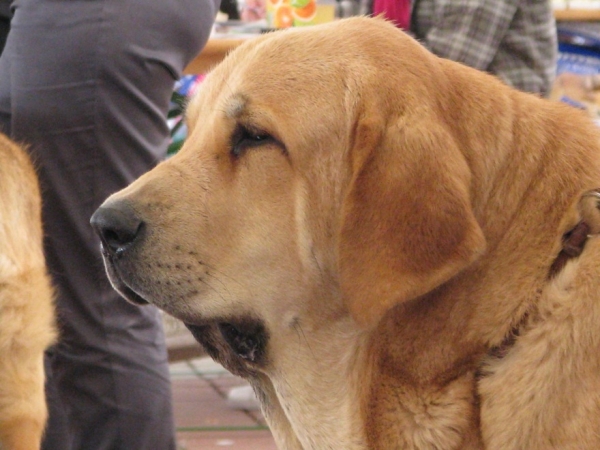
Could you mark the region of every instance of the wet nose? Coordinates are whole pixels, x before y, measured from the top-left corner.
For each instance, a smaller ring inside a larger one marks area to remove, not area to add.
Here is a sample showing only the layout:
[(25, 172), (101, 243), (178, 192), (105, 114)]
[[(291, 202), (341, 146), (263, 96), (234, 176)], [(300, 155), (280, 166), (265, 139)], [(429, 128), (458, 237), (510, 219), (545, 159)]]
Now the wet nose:
[(92, 216), (90, 220), (91, 225), (99, 236), (103, 244), (105, 251), (114, 256), (121, 256), (138, 238), (144, 226), (144, 222), (140, 219), (131, 206), (124, 202), (116, 202), (100, 206)]

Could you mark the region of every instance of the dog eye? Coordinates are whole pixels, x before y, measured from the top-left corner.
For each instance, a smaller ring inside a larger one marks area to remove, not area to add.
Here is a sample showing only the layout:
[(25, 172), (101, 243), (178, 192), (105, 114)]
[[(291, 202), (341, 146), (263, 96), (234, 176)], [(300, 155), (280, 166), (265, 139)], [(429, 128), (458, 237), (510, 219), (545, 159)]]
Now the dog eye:
[(240, 125), (239, 124), (233, 135), (231, 153), (234, 157), (238, 157), (247, 149), (274, 142), (273, 137), (267, 133), (262, 131), (250, 129)]

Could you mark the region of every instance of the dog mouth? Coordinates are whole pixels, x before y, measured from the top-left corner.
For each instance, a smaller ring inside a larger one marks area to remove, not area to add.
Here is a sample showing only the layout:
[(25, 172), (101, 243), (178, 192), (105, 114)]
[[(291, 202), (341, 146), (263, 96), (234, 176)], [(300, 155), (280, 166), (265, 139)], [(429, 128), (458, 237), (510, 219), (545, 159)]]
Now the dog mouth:
[(184, 321), (184, 323), (195, 339), (213, 359), (217, 361), (232, 373), (244, 378), (255, 378), (260, 370), (268, 364), (267, 349), (269, 334), (263, 321), (255, 317), (246, 316), (244, 317), (224, 317), (192, 322)]
[[(237, 356), (251, 363), (255, 363), (264, 358), (265, 347), (268, 337), (263, 322), (258, 320), (247, 320), (235, 322), (229, 321), (217, 321), (213, 323), (223, 339)], [(207, 326), (183, 322), (197, 341), (202, 343), (207, 330)]]
[(150, 304), (150, 302), (144, 298), (125, 283), (122, 276), (120, 275), (114, 262), (113, 257), (109, 252), (105, 250), (104, 245), (102, 245), (101, 250), (104, 261), (107, 274), (110, 282), (115, 290), (119, 292), (124, 299), (135, 305), (142, 306)]
[[(197, 315), (193, 318), (171, 308), (167, 312), (179, 318), (189, 330), (197, 342), (201, 344), (212, 358), (218, 361), (231, 372), (243, 377), (255, 376), (257, 369), (267, 364), (267, 344), (269, 340), (269, 335), (264, 321), (254, 315), (244, 314), (237, 316), (223, 316), (208, 318), (202, 318)], [(145, 289), (136, 289), (136, 278), (134, 274), (121, 265), (120, 255), (112, 254), (102, 247), (102, 253), (108, 277), (114, 289), (127, 301), (133, 304), (141, 306), (155, 303), (159, 308), (164, 309), (164, 305), (156, 304), (152, 299), (153, 295), (144, 295)]]
[(119, 279), (120, 283), (113, 283), (114, 288), (128, 301), (139, 306), (142, 306), (150, 304), (150, 302), (146, 300), (126, 285)]

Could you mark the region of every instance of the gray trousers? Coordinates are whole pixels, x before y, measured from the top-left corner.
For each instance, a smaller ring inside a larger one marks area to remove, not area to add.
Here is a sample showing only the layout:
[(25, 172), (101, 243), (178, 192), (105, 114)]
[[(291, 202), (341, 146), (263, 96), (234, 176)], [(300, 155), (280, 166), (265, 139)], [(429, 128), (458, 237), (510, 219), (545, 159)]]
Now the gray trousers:
[(151, 307), (140, 308), (127, 303), (110, 288), (100, 257), (98, 241), (89, 224), (91, 214), (107, 196), (127, 185), (163, 158), (169, 138), (165, 118), (174, 81), (207, 40), (220, 0), (16, 0), (11, 32), (0, 61), (0, 129), (28, 146), (39, 171), (42, 189), (47, 262), (57, 290), (60, 341), (48, 352), (47, 359), (50, 418), (43, 448), (53, 450), (86, 449), (160, 450), (175, 448), (170, 385), (164, 338), (157, 311)]

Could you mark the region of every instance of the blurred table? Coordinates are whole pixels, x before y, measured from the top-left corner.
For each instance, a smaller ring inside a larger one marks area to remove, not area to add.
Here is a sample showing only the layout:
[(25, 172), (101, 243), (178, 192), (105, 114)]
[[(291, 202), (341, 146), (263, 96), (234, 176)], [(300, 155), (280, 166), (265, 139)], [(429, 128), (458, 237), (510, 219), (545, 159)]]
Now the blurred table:
[(227, 53), (234, 49), (246, 40), (256, 37), (267, 30), (267, 25), (265, 20), (247, 23), (242, 21), (224, 21), (216, 22), (212, 35), (204, 48), (201, 52), (184, 70), (184, 74), (199, 74), (208, 72), (217, 64), (223, 60)]
[(554, 16), (557, 21), (600, 21), (600, 9), (560, 9), (554, 11)]
[(239, 38), (234, 37), (230, 38), (214, 38), (210, 39), (202, 51), (184, 70), (184, 74), (198, 74), (207, 72), (224, 58), (228, 52), (232, 50), (244, 42), (248, 38)]

